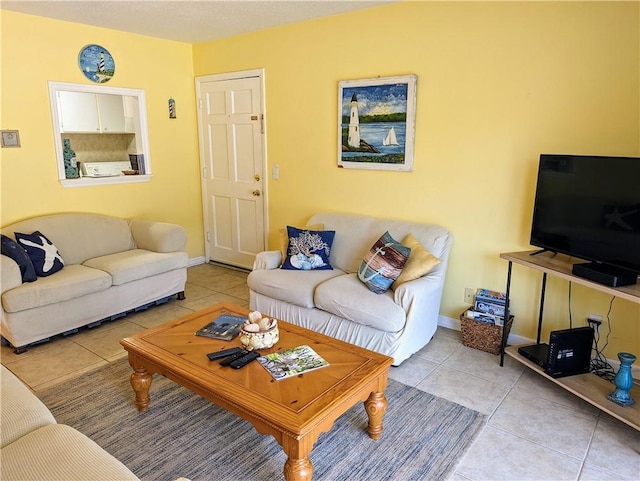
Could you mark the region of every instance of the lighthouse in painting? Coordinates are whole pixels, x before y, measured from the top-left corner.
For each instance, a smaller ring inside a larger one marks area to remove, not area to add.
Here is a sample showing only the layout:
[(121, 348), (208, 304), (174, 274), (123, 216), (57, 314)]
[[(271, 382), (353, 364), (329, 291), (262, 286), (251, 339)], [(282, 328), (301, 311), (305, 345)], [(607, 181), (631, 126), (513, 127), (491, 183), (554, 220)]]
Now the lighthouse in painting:
[(348, 134), (348, 147), (360, 148), (360, 139), (359, 118), (356, 93), (354, 93), (351, 100), (350, 105), (350, 116)]

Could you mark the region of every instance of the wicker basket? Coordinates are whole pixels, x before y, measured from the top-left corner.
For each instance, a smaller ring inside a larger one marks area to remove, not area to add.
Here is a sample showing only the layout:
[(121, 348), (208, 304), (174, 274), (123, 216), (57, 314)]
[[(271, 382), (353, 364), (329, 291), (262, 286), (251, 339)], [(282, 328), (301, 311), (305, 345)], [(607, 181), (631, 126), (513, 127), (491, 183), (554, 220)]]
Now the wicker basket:
[[(464, 345), (473, 348), (494, 354), (500, 354), (502, 338), (502, 326), (500, 326), (468, 318), (465, 316), (466, 310), (460, 316), (461, 328)], [(506, 327), (506, 333), (508, 337), (513, 321), (514, 317), (510, 314)]]

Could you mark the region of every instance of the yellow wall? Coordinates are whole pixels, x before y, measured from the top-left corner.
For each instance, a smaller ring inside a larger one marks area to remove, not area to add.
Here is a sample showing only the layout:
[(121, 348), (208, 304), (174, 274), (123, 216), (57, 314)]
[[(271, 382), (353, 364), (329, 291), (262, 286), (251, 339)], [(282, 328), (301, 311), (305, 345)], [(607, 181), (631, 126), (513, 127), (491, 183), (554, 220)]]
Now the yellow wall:
[[(321, 209), (434, 222), (447, 226), (455, 236), (441, 314), (455, 319), (464, 308), (464, 287), (504, 289), (507, 263), (497, 258), (500, 252), (527, 249), (538, 154), (557, 152), (640, 156), (639, 6), (637, 2), (495, 2), (406, 2), (277, 28), (193, 46), (0, 10), (2, 39), (0, 128), (20, 130), (23, 148), (1, 150), (1, 224), (42, 213), (79, 210), (178, 222), (188, 228), (190, 257), (204, 255), (193, 76), (265, 68), (268, 165), (280, 164), (280, 180), (269, 182), (271, 246), (276, 247), (277, 227), (302, 221)], [(115, 56), (117, 73), (108, 85), (146, 89), (154, 179), (148, 184), (63, 189), (57, 181), (47, 88), (47, 80), (87, 83), (77, 66), (77, 52), (88, 43), (102, 44)], [(337, 169), (337, 81), (412, 73), (418, 75), (415, 161), (412, 173)], [(514, 333), (534, 338), (540, 276), (515, 266), (513, 290)], [(640, 353), (640, 306), (617, 299), (611, 312), (612, 329), (607, 356), (613, 358), (618, 350)], [(545, 329), (567, 327), (568, 283), (549, 279)], [(610, 298), (574, 285), (571, 303), (574, 325), (581, 324), (589, 311), (606, 315)], [(178, 120), (168, 120), (167, 98), (176, 98)]]
[[(455, 319), (464, 308), (464, 287), (485, 287), (504, 290), (507, 264), (497, 257), (500, 252), (529, 249), (528, 240), (539, 153), (640, 155), (639, 83), (639, 3), (485, 2), (405, 2), (398, 4), (260, 31), (245, 35), (194, 45), (194, 71), (196, 76), (264, 67), (266, 84), (268, 163), (280, 165), (280, 180), (269, 182), (271, 246), (276, 247), (277, 227), (302, 221), (319, 210), (343, 211), (435, 222), (450, 228), (455, 237), (441, 313)], [(408, 173), (337, 169), (338, 80), (408, 74), (418, 75), (414, 172)], [(540, 275), (515, 266), (513, 287), (514, 333), (534, 338)], [(609, 357), (619, 350), (640, 351), (640, 306), (618, 299), (613, 304)], [(545, 330), (568, 326), (568, 283), (553, 279), (549, 280)], [(574, 326), (584, 324), (588, 312), (607, 314), (609, 298), (574, 285), (571, 304)]]
[[(39, 214), (69, 211), (86, 211), (126, 217), (134, 217), (179, 223), (188, 229), (188, 251), (191, 258), (202, 256), (204, 251), (197, 141), (197, 128), (191, 44), (164, 40), (0, 10), (1, 20), (1, 129), (19, 129), (22, 148), (1, 150), (1, 225)], [(109, 50), (115, 60), (117, 71), (107, 86), (145, 89), (153, 179), (147, 183), (68, 188), (61, 187), (58, 177), (47, 82), (51, 81), (91, 84), (77, 67), (78, 52), (89, 43), (100, 44)], [(172, 96), (177, 102), (177, 119), (168, 119), (168, 100)]]

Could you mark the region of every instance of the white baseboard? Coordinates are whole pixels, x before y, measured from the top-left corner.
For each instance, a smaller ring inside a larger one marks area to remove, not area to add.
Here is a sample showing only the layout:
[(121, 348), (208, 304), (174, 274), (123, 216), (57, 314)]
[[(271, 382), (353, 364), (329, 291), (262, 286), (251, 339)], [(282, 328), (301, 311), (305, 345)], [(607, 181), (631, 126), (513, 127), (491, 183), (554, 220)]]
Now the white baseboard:
[(192, 267), (198, 265), (204, 264), (206, 261), (205, 257), (204, 256), (200, 256), (195, 258), (190, 258), (188, 263), (188, 267)]
[[(447, 328), (459, 331), (461, 330), (460, 320), (441, 315), (440, 314), (438, 321), (438, 325)], [(529, 344), (535, 343), (535, 340), (510, 333), (508, 337), (508, 344), (512, 345)], [(620, 363), (618, 359), (612, 359), (606, 358), (606, 360), (613, 368), (616, 372), (619, 369)], [(640, 366), (634, 364), (632, 367), (632, 377), (635, 379), (640, 379)]]

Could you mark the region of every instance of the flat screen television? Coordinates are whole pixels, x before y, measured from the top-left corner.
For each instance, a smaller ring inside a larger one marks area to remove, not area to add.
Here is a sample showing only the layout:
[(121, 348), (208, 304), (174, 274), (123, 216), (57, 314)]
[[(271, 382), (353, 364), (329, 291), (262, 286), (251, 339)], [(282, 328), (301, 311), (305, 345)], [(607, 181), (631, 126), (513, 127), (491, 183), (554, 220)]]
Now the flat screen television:
[(640, 158), (546, 154), (542, 154), (540, 158), (530, 243), (547, 251), (565, 254), (592, 262), (588, 264), (576, 264), (573, 273), (606, 284), (616, 286), (636, 283), (640, 268)]

